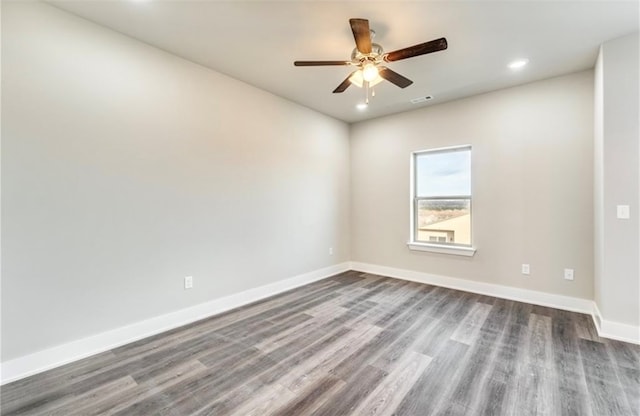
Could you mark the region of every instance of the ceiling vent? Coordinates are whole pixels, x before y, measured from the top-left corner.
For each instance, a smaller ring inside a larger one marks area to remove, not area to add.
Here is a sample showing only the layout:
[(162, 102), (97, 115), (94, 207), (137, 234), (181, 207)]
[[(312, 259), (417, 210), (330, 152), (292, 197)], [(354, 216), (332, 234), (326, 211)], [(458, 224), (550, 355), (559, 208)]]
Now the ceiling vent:
[(416, 104), (423, 103), (432, 99), (434, 98), (431, 95), (427, 95), (427, 96), (415, 98), (410, 100), (410, 101), (412, 104)]

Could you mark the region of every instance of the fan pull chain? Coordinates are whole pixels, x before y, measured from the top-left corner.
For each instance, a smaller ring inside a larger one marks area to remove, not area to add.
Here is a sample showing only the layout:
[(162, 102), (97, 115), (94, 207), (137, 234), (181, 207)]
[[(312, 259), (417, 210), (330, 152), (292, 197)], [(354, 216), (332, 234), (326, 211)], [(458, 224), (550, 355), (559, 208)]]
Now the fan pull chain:
[(365, 100), (365, 104), (369, 105), (369, 84), (371, 84), (367, 81), (365, 81), (365, 93), (366, 95)]
[(365, 104), (369, 105), (369, 82), (365, 81)]

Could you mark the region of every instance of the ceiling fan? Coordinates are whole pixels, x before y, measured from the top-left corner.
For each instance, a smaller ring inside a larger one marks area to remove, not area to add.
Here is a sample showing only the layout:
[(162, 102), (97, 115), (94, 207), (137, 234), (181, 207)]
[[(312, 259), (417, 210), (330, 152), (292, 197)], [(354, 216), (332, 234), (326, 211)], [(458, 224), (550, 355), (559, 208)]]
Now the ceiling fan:
[(366, 88), (367, 92), (366, 102), (368, 103), (369, 89), (381, 81), (386, 80), (401, 88), (406, 88), (414, 82), (381, 64), (385, 62), (392, 62), (439, 51), (447, 49), (447, 42), (445, 38), (441, 38), (394, 51), (385, 53), (380, 45), (372, 42), (372, 38), (375, 34), (369, 27), (369, 20), (359, 18), (353, 18), (349, 20), (356, 44), (352, 52), (350, 61), (295, 61), (294, 66), (355, 66), (359, 68), (350, 74), (332, 93), (342, 93), (352, 84)]

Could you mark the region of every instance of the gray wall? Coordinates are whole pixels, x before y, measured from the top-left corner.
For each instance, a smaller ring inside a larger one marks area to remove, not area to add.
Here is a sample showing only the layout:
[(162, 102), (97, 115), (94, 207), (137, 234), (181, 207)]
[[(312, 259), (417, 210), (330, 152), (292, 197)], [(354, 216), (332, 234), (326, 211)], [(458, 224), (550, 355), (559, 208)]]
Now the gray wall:
[[(2, 361), (110, 329), (349, 260), (349, 150), (347, 125), (43, 4), (26, 2), (2, 4)], [(186, 292), (182, 286), (184, 275), (194, 275), (194, 289)], [(328, 247), (335, 247), (334, 256), (329, 256)]]
[[(639, 136), (639, 80), (639, 48), (638, 33), (603, 43), (596, 66), (595, 89), (595, 185), (594, 190), (596, 232), (595, 237), (595, 299), (604, 319), (636, 326), (640, 325), (640, 223)], [(616, 205), (630, 205), (631, 217), (627, 220), (616, 218)]]
[[(593, 293), (593, 71), (585, 71), (374, 120), (356, 124), (351, 127), (351, 188), (352, 260), (355, 261), (591, 299)], [(473, 238), (478, 253), (472, 258), (449, 255), (410, 251), (405, 244), (409, 239), (410, 181), (410, 155), (413, 151), (465, 144), (472, 144)], [(563, 268), (575, 268), (575, 281), (563, 280)], [(531, 264), (531, 275), (526, 277), (520, 274), (522, 262)]]

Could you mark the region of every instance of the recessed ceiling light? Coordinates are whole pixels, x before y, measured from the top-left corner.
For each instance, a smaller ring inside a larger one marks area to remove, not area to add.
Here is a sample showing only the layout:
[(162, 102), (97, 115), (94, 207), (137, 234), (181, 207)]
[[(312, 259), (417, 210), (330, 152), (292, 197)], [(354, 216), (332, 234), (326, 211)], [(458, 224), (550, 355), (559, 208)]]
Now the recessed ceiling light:
[(513, 70), (517, 70), (522, 68), (528, 64), (529, 60), (527, 59), (518, 59), (509, 63), (508, 67)]
[(364, 103), (360, 103), (356, 105), (356, 107), (357, 109), (362, 111), (368, 108), (368, 104)]

